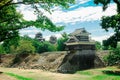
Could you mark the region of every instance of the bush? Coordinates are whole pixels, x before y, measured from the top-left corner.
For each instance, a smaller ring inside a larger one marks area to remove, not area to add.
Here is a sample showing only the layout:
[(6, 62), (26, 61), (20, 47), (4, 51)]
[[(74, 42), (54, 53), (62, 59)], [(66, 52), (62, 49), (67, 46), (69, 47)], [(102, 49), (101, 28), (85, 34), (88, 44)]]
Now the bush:
[(52, 44), (48, 42), (47, 41), (43, 42), (34, 41), (33, 44), (33, 45), (36, 49), (36, 52), (39, 53), (51, 51), (56, 51), (57, 50), (55, 45)]
[(0, 45), (0, 54), (4, 54), (5, 52), (5, 51), (2, 45)]
[(57, 49), (59, 51), (64, 51), (65, 49), (65, 44), (64, 43), (68, 40), (64, 38), (59, 38), (57, 41), (57, 46), (58, 44)]
[(116, 65), (120, 64), (120, 48), (115, 48), (117, 49), (113, 49), (110, 53), (110, 54), (104, 57), (105, 62), (110, 66), (115, 65)]
[(21, 40), (20, 43), (20, 44), (17, 48), (16, 52), (22, 54), (30, 53), (34, 53), (35, 52), (35, 48), (30, 41), (25, 40)]
[(68, 39), (68, 34), (64, 32), (62, 35), (62, 37), (57, 40), (57, 50), (60, 51), (64, 51), (65, 49), (65, 44), (64, 44)]
[(96, 41), (95, 44), (96, 50), (101, 50), (102, 48), (102, 46), (100, 42)]

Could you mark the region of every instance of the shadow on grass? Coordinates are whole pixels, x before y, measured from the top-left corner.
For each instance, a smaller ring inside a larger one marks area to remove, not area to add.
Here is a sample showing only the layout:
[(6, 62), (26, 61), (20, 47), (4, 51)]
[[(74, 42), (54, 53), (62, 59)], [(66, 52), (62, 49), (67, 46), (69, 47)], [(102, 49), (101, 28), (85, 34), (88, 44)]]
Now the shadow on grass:
[(120, 69), (119, 71), (117, 70), (105, 70), (101, 72), (103, 72), (103, 73), (108, 75), (115, 76), (120, 76)]

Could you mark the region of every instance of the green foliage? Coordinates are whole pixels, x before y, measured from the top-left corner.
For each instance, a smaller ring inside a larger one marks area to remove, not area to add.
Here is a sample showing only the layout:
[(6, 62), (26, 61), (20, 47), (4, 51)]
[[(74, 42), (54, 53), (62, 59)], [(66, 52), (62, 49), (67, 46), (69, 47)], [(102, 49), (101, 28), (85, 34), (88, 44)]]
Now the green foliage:
[[(46, 29), (52, 31), (52, 32), (59, 31), (63, 30), (65, 28), (62, 26), (56, 26), (49, 18), (45, 16), (41, 10), (41, 8), (50, 13), (52, 12), (51, 9), (52, 7), (57, 6), (61, 6), (65, 8), (68, 8), (70, 4), (75, 3), (75, 0), (63, 0), (65, 1), (61, 0), (15, 0), (17, 1), (9, 0), (3, 0), (1, 1), (0, 2), (0, 15), (1, 13), (0, 18), (0, 42), (4, 42), (4, 46), (7, 53), (11, 52), (10, 51), (11, 41), (14, 43), (17, 43), (18, 39), (17, 41), (18, 38), (15, 37), (20, 37), (19, 36), (19, 32), (18, 34), (19, 29), (27, 28), (28, 27), (33, 26), (37, 28), (41, 28), (39, 29), (44, 30)], [(34, 12), (37, 17), (37, 19), (35, 20), (28, 21), (23, 19), (23, 15), (19, 12), (18, 13), (19, 5), (20, 7), (22, 3), (24, 6), (29, 5), (29, 7), (33, 9)], [(14, 40), (15, 38), (17, 39), (15, 40)]]
[(33, 39), (27, 36), (25, 36), (20, 39), (25, 40), (32, 42), (31, 43), (35, 48), (35, 52), (38, 53), (46, 52), (51, 51), (56, 51), (57, 49), (56, 50), (56, 45), (54, 45), (50, 43), (47, 41), (40, 42), (39, 40)]
[(105, 17), (102, 18), (102, 23), (101, 24), (102, 28), (106, 30), (107, 32), (109, 28), (112, 28), (114, 30), (115, 34), (111, 36), (105, 41), (105, 45), (108, 46), (110, 46), (116, 48), (118, 40), (119, 42), (120, 40), (120, 36), (119, 38), (120, 34), (119, 28), (120, 26), (120, 14), (116, 14), (118, 15), (114, 15), (110, 17), (109, 16)]
[(103, 16), (101, 20), (102, 21), (101, 24), (102, 28), (106, 30), (106, 31), (110, 31), (108, 30), (112, 28), (115, 33), (109, 38), (104, 42), (106, 46), (104, 47), (107, 48), (109, 46), (115, 48), (117, 47), (117, 42), (120, 41), (120, 29), (119, 31), (120, 27), (120, 1), (118, 0), (94, 0), (95, 5), (96, 4), (100, 4), (99, 3), (103, 5), (103, 10), (106, 10), (107, 6), (108, 8), (108, 3), (109, 5), (112, 1), (113, 2), (117, 5), (117, 14), (112, 16)]
[(17, 48), (16, 52), (20, 54), (24, 54), (33, 53), (35, 52), (35, 48), (30, 41), (25, 40), (21, 40), (18, 47)]
[(98, 5), (98, 4), (102, 4), (103, 6), (103, 10), (106, 10), (107, 9), (109, 4), (112, 2), (114, 2), (117, 6), (117, 12), (120, 13), (120, 1), (118, 0), (94, 0), (94, 3)]
[(105, 40), (104, 39), (102, 43), (103, 45), (103, 50), (108, 50), (109, 48), (109, 43)]
[[(56, 6), (61, 6), (65, 8), (68, 8), (69, 4), (73, 3), (76, 1), (74, 0), (58, 0), (60, 1), (56, 0), (16, 0), (16, 2), (15, 2), (12, 0), (3, 0), (1, 1), (0, 2), (0, 28), (1, 28), (0, 31), (0, 42), (6, 40), (6, 39), (10, 39), (15, 37), (17, 37), (15, 36), (19, 34), (17, 33), (18, 34), (13, 33), (19, 30), (19, 29), (26, 28), (32, 26), (34, 26), (43, 30), (46, 29), (50, 30), (51, 31), (59, 31), (63, 29), (63, 26), (57, 27), (59, 26), (54, 25), (54, 24), (48, 17), (44, 16), (44, 15), (40, 9), (42, 8), (43, 9), (50, 13), (51, 13), (51, 12), (50, 8)], [(22, 14), (19, 12), (17, 12), (18, 7), (22, 5), (19, 4), (28, 5), (29, 5), (30, 8), (32, 8), (37, 16), (37, 19), (34, 21), (28, 21), (24, 20)]]
[(117, 46), (115, 42), (117, 41), (110, 40), (110, 38), (107, 40), (103, 40), (103, 41), (102, 45), (103, 43), (102, 48), (104, 50), (111, 50), (115, 47)]
[(11, 49), (10, 50), (11, 46), (14, 46), (14, 49), (16, 49), (19, 43), (20, 38), (18, 34), (16, 37), (10, 39), (6, 39), (3, 43), (4, 44), (2, 44), (4, 49), (6, 53), (10, 53)]
[(96, 50), (101, 50), (102, 48), (102, 46), (100, 42), (97, 41), (95, 42)]
[(65, 43), (64, 45), (65, 39), (61, 38), (60, 37), (57, 41), (58, 47), (57, 45), (57, 50), (60, 51), (64, 51), (65, 47)]
[(9, 6), (7, 6), (1, 9), (0, 10), (0, 15), (1, 13), (0, 18), (0, 36), (1, 34), (0, 38), (0, 42), (6, 40), (13, 39), (14, 37), (18, 37), (18, 29), (21, 29), (22, 27), (21, 21), (23, 21), (22, 16), (21, 14), (17, 12), (15, 6), (11, 5)]
[(48, 42), (47, 41), (43, 42), (34, 41), (33, 44), (33, 45), (36, 49), (36, 52), (39, 53), (51, 51), (56, 51), (56, 46), (55, 46), (52, 44)]
[(0, 45), (0, 54), (4, 54), (5, 52), (5, 51), (2, 45)]
[(34, 79), (24, 77), (16, 74), (10, 73), (4, 73), (10, 76), (12, 76), (19, 80), (32, 80)]
[(62, 38), (59, 38), (57, 41), (57, 46), (58, 44), (57, 49), (59, 51), (64, 51), (65, 49), (65, 44), (64, 44), (68, 39), (68, 34), (67, 33), (63, 33), (62, 36)]
[(110, 55), (105, 56), (104, 59), (105, 60), (107, 64), (111, 66), (112, 65), (116, 65), (120, 64), (120, 48), (116, 48), (112, 50), (109, 54)]

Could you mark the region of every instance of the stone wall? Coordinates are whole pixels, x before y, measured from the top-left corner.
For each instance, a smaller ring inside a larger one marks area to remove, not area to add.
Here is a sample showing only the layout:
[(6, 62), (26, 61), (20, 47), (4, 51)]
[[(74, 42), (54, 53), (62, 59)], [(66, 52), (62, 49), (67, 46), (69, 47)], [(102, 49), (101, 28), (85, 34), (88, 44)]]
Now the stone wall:
[(97, 55), (95, 54), (95, 50), (80, 50), (82, 51), (78, 50), (72, 53), (73, 52), (71, 52), (67, 54), (63, 60), (61, 65), (59, 66), (58, 71), (58, 72), (67, 73), (68, 72), (69, 73), (73, 73), (79, 70), (81, 70), (93, 68), (101, 66), (105, 66), (104, 65)]

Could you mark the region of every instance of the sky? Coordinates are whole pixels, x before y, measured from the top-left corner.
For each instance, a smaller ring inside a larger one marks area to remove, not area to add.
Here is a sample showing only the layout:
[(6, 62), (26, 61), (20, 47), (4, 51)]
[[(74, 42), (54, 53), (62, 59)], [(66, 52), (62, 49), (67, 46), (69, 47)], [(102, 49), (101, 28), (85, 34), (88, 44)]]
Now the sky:
[[(66, 32), (68, 34), (74, 31), (75, 29), (84, 28), (89, 32), (92, 34), (90, 35), (92, 39), (97, 41), (102, 42), (102, 40), (106, 39), (113, 34), (113, 30), (112, 32), (111, 28), (109, 32), (107, 32), (103, 29), (102, 28), (100, 25), (101, 21), (101, 17), (104, 16), (111, 16), (115, 14), (116, 14), (116, 5), (113, 3), (109, 4), (107, 10), (103, 12), (102, 7), (102, 5), (97, 5), (93, 3), (93, 0), (76, 0), (76, 3), (71, 5), (69, 9), (63, 9), (60, 7), (55, 7), (51, 9), (53, 10), (52, 14), (48, 14), (50, 13), (44, 11), (43, 9), (43, 11), (46, 16), (52, 20), (52, 22), (56, 24), (57, 25), (64, 25), (65, 27), (63, 31), (57, 32), (51, 32), (47, 30), (43, 31), (41, 31), (41, 30), (34, 27), (31, 27), (20, 30), (20, 34), (21, 36), (26, 35), (30, 36), (30, 37), (34, 38), (36, 33), (41, 32), (42, 32), (43, 36), (46, 40), (49, 40), (49, 38), (52, 34), (53, 35), (59, 38), (63, 32)], [(19, 8), (20, 12), (24, 15), (24, 19), (29, 20), (35, 20), (36, 18), (37, 17), (33, 14), (33, 10), (28, 8), (26, 9), (27, 8), (23, 5)]]

